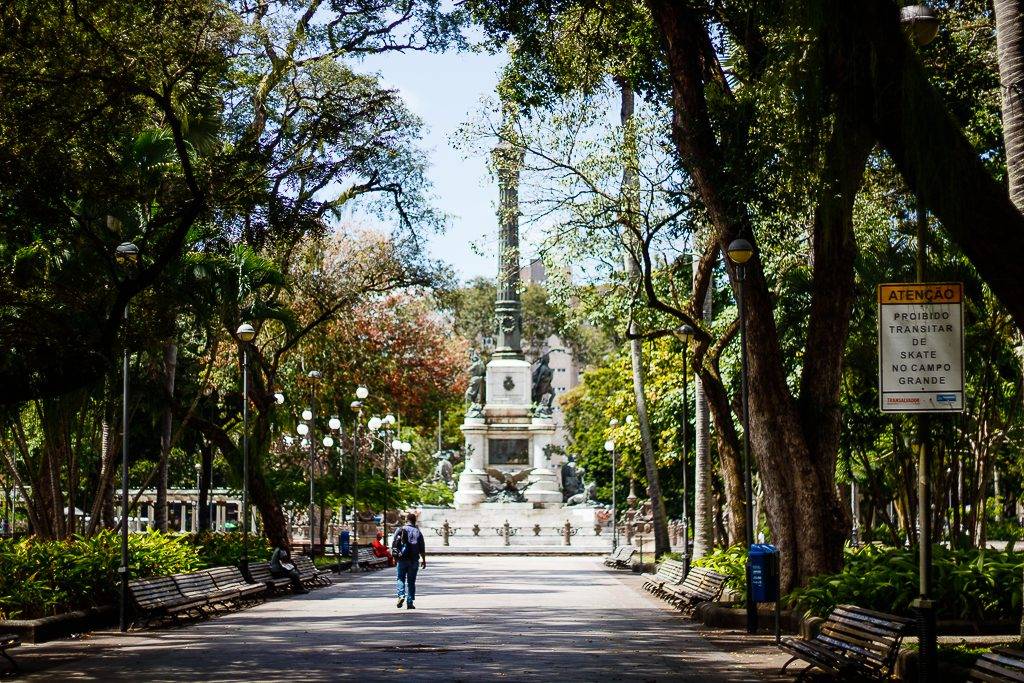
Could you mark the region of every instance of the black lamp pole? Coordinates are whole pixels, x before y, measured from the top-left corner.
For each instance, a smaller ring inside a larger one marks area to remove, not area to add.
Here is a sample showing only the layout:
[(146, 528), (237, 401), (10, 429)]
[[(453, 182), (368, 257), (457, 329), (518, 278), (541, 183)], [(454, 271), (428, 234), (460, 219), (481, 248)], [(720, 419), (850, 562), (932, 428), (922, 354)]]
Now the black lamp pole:
[(736, 297), (740, 322), (741, 342), (741, 387), (743, 430), (742, 448), (743, 452), (746, 518), (745, 531), (748, 559), (746, 565), (746, 605), (748, 633), (757, 633), (758, 617), (753, 597), (752, 574), (749, 556), (749, 551), (754, 542), (753, 498), (752, 493), (752, 470), (749, 443), (750, 428), (749, 423), (749, 414), (747, 322), (744, 286), (746, 278), (746, 263), (752, 258), (754, 251), (752, 244), (745, 239), (739, 238), (729, 244), (727, 251), (729, 258), (734, 264), (736, 268), (737, 293)]
[(309, 371), (308, 376), (312, 383), (311, 394), (311, 403), (310, 410), (312, 414), (309, 423), (309, 441), (310, 445), (309, 462), (309, 552), (310, 558), (315, 558), (315, 530), (316, 525), (315, 512), (315, 473), (316, 434), (315, 430), (316, 414), (316, 384), (321, 375), (317, 370)]
[(249, 461), (248, 452), (248, 353), (247, 343), (243, 347), (243, 475), (242, 498), (242, 529), (243, 539), (241, 567), (244, 576), (249, 577), (248, 554), (248, 535), (249, 531), (248, 510)]
[[(125, 340), (123, 359), (122, 433), (123, 437), (122, 450), (122, 508), (121, 531), (121, 564), (118, 570), (121, 576), (119, 615), (119, 627), (121, 632), (126, 632), (128, 627), (127, 607), (129, 598), (129, 585), (128, 562), (129, 558), (128, 539), (128, 517), (130, 508), (128, 484), (129, 430), (129, 356), (127, 340)], [(139, 255), (138, 246), (126, 241), (116, 248), (115, 257), (118, 263), (127, 266), (137, 262)], [(123, 318), (126, 327), (128, 322), (129, 310), (127, 301), (124, 307)], [(119, 226), (120, 222), (112, 217), (108, 217), (108, 225)]]
[(355, 428), (353, 432), (352, 466), (353, 474), (352, 526), (351, 547), (350, 551), (351, 557), (350, 572), (357, 573), (359, 569), (358, 562), (358, 507), (357, 503), (358, 489), (358, 462), (362, 425), (362, 401), (364, 397), (360, 397), (358, 401), (352, 402), (351, 407), (355, 409), (357, 414)]
[[(741, 264), (737, 267), (739, 317), (741, 321), (742, 385), (743, 433), (743, 449), (746, 521), (745, 528), (746, 543), (749, 550), (754, 541), (754, 530), (752, 488), (752, 475), (749, 448), (749, 417), (747, 327), (743, 287), (745, 280), (745, 265)], [(748, 558), (746, 570), (747, 595), (746, 599), (747, 627), (748, 633), (756, 633), (758, 620), (755, 603), (753, 601), (751, 566)]]
[(683, 526), (683, 546), (684, 568), (687, 573), (690, 565), (689, 532), (688, 455), (688, 428), (689, 424), (688, 405), (689, 401), (688, 386), (689, 367), (688, 362), (688, 352), (689, 342), (695, 334), (695, 329), (690, 324), (683, 324), (676, 331), (676, 335), (683, 345), (683, 385), (682, 460), (683, 512), (682, 520)]
[[(121, 632), (127, 632), (127, 606), (129, 598), (128, 552), (129, 496), (128, 482), (129, 410), (128, 406), (129, 396), (129, 356), (127, 346), (123, 354), (123, 400), (122, 423), (123, 440), (122, 447), (122, 508), (121, 541), (121, 565), (118, 570), (121, 575), (121, 586), (119, 612), (119, 626)], [(129, 317), (125, 308), (125, 321)]]
[(243, 542), (240, 567), (244, 576), (249, 577), (248, 539), (249, 531), (249, 509), (248, 500), (249, 478), (248, 425), (249, 403), (249, 387), (248, 350), (249, 344), (256, 338), (256, 330), (250, 323), (244, 323), (238, 327), (236, 334), (242, 346), (242, 407), (243, 417), (242, 448), (243, 462), (242, 503), (241, 517)]
[(682, 466), (683, 504), (683, 545), (684, 569), (688, 574), (690, 563), (689, 536), (688, 472), (688, 376), (689, 372), (688, 365), (688, 343), (684, 342), (683, 349), (683, 427)]

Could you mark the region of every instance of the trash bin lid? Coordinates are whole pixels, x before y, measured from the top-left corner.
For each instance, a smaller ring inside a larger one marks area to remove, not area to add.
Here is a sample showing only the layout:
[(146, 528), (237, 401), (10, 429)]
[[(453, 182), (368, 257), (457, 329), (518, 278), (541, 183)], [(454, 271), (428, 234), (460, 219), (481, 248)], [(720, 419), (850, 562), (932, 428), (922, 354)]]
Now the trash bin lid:
[(778, 554), (778, 550), (776, 546), (769, 544), (752, 544), (750, 547), (748, 552), (750, 556), (758, 556)]

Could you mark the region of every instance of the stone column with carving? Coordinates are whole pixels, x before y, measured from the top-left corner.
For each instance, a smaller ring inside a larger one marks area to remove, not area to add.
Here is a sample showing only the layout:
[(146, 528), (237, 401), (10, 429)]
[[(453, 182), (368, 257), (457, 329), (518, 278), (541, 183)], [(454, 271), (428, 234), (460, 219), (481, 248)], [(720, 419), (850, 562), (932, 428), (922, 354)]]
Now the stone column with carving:
[(495, 358), (523, 359), (522, 342), (522, 309), (519, 288), (520, 284), (519, 213), (518, 190), (520, 174), (524, 157), (523, 151), (504, 140), (492, 150), (492, 161), (497, 174), (500, 194), (498, 214), (499, 230), (499, 268), (495, 309), (496, 325), (496, 346), (493, 354)]

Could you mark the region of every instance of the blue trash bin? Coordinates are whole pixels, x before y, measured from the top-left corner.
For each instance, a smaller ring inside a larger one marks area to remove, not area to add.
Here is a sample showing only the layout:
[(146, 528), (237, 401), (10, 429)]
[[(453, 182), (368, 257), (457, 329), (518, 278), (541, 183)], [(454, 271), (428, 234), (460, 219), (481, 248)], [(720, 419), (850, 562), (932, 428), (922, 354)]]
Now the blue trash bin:
[(339, 551), (342, 556), (350, 556), (350, 532), (347, 530), (342, 530), (339, 535)]
[(779, 551), (775, 546), (768, 544), (752, 544), (749, 549), (749, 561), (752, 598), (754, 603), (773, 603), (778, 601), (780, 590), (779, 561)]

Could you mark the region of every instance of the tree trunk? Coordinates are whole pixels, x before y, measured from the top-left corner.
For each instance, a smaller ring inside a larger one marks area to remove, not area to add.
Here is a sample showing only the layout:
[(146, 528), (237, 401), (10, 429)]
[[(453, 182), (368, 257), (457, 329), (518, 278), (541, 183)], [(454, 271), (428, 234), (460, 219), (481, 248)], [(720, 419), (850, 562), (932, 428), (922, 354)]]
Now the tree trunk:
[(1002, 99), (1002, 116), (1010, 199), (1019, 209), (1024, 207), (1024, 102), (1022, 98), (1024, 86), (1024, 0), (993, 0), (996, 28), (999, 73)]
[(155, 519), (157, 529), (163, 533), (168, 533), (168, 506), (167, 501), (169, 453), (173, 436), (173, 399), (176, 375), (177, 353), (177, 346), (173, 339), (164, 344), (163, 353), (164, 389), (166, 405), (162, 418), (161, 446), (158, 464)]
[(726, 390), (719, 377), (714, 376), (707, 368), (700, 370), (700, 375), (705, 398), (715, 430), (720, 473), (725, 504), (729, 514), (723, 522), (725, 531), (724, 540), (726, 546), (744, 542), (746, 514), (741, 449), (739, 438), (732, 417), (732, 411)]
[(290, 528), (287, 519), (281, 506), (261, 471), (257, 472), (250, 466), (250, 496), (253, 504), (258, 510), (263, 522), (264, 534), (272, 547), (291, 548)]
[(210, 507), (210, 497), (212, 486), (212, 475), (213, 451), (208, 441), (204, 439), (200, 449), (200, 470), (198, 500), (199, 517), (198, 522), (198, 529), (199, 533), (209, 532), (211, 528), (209, 511)]
[[(711, 550), (713, 539), (713, 500), (709, 424), (709, 408), (703, 384), (698, 372), (695, 378), (695, 459), (693, 559), (701, 558)], [(712, 320), (712, 288), (709, 286), (701, 310), (701, 318), (705, 321)], [(698, 259), (693, 258), (693, 274), (696, 279), (699, 263)], [(684, 372), (690, 373), (690, 369), (685, 367)]]
[[(834, 229), (833, 233), (815, 237), (815, 286), (824, 290), (813, 292), (807, 339), (820, 339), (827, 347), (807, 350), (815, 357), (806, 359), (799, 402), (790, 391), (774, 316), (776, 304), (757, 255), (746, 266), (746, 278), (741, 287), (735, 265), (727, 264), (734, 293), (743, 297), (748, 335), (750, 439), (765, 493), (765, 510), (774, 539), (781, 549), (780, 572), (783, 592), (819, 574), (836, 572), (842, 565), (847, 518), (835, 494), (834, 475), (838, 429), (830, 422), (835, 418), (840, 367), (852, 291), (840, 291), (852, 262), (852, 241), (844, 228), (853, 223), (844, 213), (851, 205), (861, 178), (854, 173), (861, 150), (861, 126), (845, 121), (849, 114), (841, 109), (830, 145), (833, 157), (826, 161), (826, 169), (841, 169), (843, 173), (824, 184), (823, 191), (815, 217), (815, 230)], [(718, 136), (707, 93), (722, 97), (715, 110), (731, 97), (710, 74), (716, 70), (707, 60), (716, 50), (702, 18), (688, 4), (659, 0), (647, 0), (655, 23), (664, 38), (665, 54), (672, 87), (673, 141), (716, 234), (722, 252), (740, 235), (757, 245), (743, 189), (749, 187), (746, 165), (748, 142), (743, 133)], [(822, 409), (827, 424), (808, 424), (805, 415)], [(834, 266), (838, 272), (819, 276), (816, 269)], [(737, 131), (748, 130), (737, 121), (729, 123)], [(846, 106), (857, 103), (853, 96), (845, 95)]]
[[(290, 527), (280, 504), (273, 490), (262, 471), (263, 454), (268, 453), (271, 437), (271, 416), (259, 409), (264, 403), (256, 402), (257, 410), (250, 422), (251, 430), (249, 440), (250, 453), (249, 480), (249, 491), (251, 503), (259, 512), (262, 519), (265, 535), (272, 545), (291, 548)], [(240, 476), (242, 471), (242, 455), (237, 445), (223, 428), (193, 413), (186, 418), (199, 429), (210, 443), (218, 448), (224, 456), (232, 470)]]
[[(648, 494), (651, 502), (656, 557), (671, 551), (666, 514), (648, 416), (643, 374), (641, 341), (636, 338), (637, 330), (631, 320), (629, 327), (633, 383), (646, 477), (648, 482)], [(635, 241), (634, 230), (630, 227), (635, 219), (637, 184), (636, 135), (634, 119), (634, 93), (630, 84), (620, 80), (619, 84), (621, 101), (620, 118), (623, 129), (625, 156), (622, 185), (622, 219), (626, 225), (624, 237), (625, 247), (625, 268), (633, 281), (639, 276), (639, 265), (631, 244)]]

